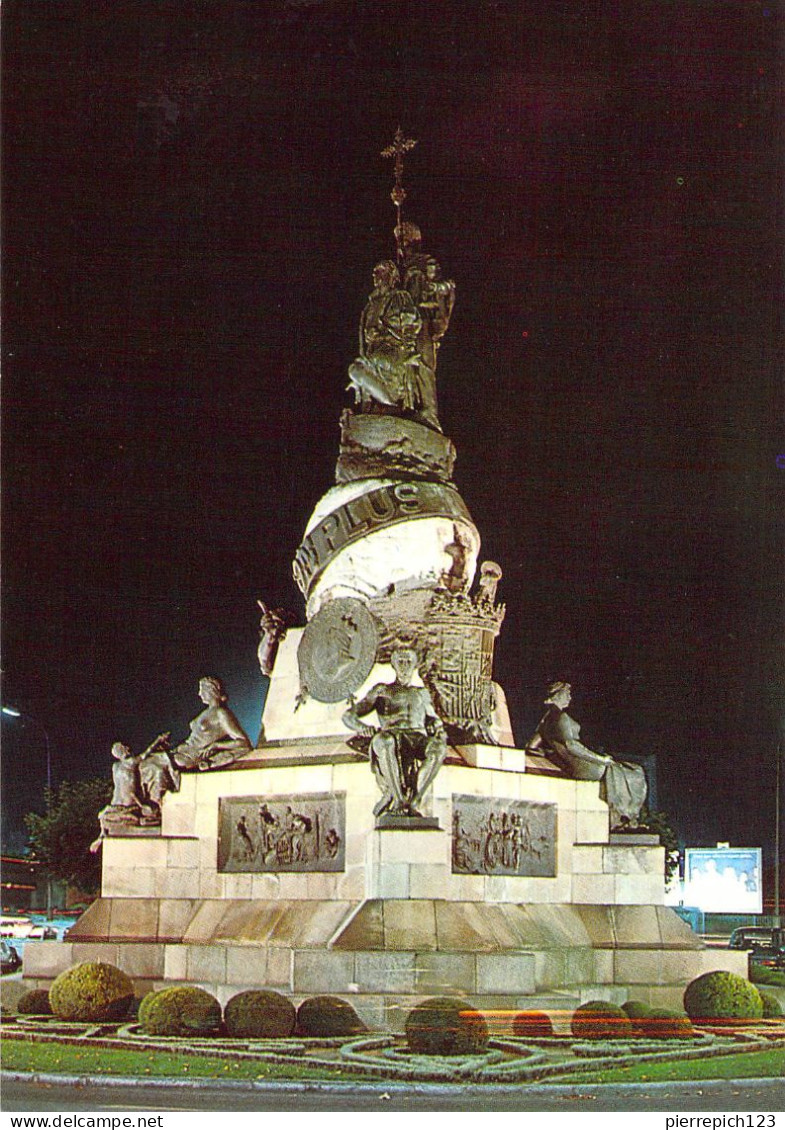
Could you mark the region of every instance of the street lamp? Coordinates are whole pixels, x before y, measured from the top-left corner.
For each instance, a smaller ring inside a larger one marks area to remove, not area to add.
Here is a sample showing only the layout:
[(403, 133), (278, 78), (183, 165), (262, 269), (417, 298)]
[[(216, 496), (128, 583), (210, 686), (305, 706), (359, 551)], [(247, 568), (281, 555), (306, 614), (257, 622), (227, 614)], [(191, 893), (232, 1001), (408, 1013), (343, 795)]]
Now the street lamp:
[[(47, 793), (51, 795), (52, 781), (51, 746), (48, 731), (36, 718), (26, 712), (21, 711), (9, 706), (4, 706), (0, 709), (3, 715), (14, 718), (21, 718), (31, 723), (39, 728), (44, 737), (46, 756), (46, 783)], [(52, 891), (51, 876), (47, 876), (46, 891), (46, 902), (47, 918), (52, 919)]]

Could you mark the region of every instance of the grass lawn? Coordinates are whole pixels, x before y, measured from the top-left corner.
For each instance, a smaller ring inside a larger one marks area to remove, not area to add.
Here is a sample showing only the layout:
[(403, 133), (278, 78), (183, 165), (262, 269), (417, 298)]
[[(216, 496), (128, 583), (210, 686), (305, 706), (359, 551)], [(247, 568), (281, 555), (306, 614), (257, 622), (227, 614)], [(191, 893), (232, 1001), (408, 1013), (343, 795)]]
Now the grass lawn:
[[(194, 1078), (249, 1080), (308, 1080), (381, 1081), (370, 1075), (364, 1076), (342, 1071), (338, 1062), (334, 1068), (220, 1059), (205, 1055), (187, 1056), (175, 1053), (121, 1050), (4, 1040), (1, 1066), (7, 1071), (147, 1077)], [(558, 1076), (544, 1081), (556, 1084), (572, 1082), (644, 1082), (722, 1078), (785, 1077), (785, 1049), (773, 1048), (764, 1050), (696, 1060), (653, 1064), (642, 1063), (633, 1067), (591, 1071), (586, 1069), (567, 1076)]]
[(8, 1039), (2, 1043), (2, 1067), (4, 1071), (125, 1076), (141, 1078), (159, 1076), (174, 1078), (201, 1078), (247, 1080), (302, 1080), (356, 1078), (355, 1074), (343, 1073), (339, 1064), (333, 1069), (244, 1060), (235, 1061), (203, 1055), (188, 1056), (178, 1053), (138, 1051), (92, 1047), (81, 1048), (59, 1043), (32, 1043)]
[(685, 1060), (667, 1063), (643, 1063), (626, 1068), (617, 1068), (595, 1071), (589, 1071), (551, 1078), (546, 1082), (555, 1083), (590, 1082), (594, 1083), (657, 1082), (689, 1080), (761, 1078), (785, 1078), (785, 1048), (771, 1048), (765, 1050), (694, 1060)]
[(757, 964), (750, 964), (750, 981), (764, 989), (768, 986), (772, 986), (785, 988), (785, 971), (775, 969)]

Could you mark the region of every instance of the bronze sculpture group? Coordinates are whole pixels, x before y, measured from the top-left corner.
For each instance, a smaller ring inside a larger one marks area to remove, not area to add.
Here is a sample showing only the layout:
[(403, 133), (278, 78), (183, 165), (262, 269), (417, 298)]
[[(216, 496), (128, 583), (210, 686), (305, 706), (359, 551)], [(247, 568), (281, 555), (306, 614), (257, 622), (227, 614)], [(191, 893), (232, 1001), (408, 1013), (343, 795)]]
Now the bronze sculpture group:
[(158, 736), (142, 754), (135, 756), (127, 745), (118, 741), (112, 746), (113, 766), (113, 794), (109, 804), (98, 815), (101, 833), (90, 849), (97, 852), (103, 838), (135, 826), (158, 826), (161, 822), (161, 809), (165, 793), (179, 791), (182, 771), (203, 771), (227, 767), (252, 748), (251, 742), (227, 704), (228, 699), (221, 680), (207, 675), (199, 681), (199, 695), (206, 708), (191, 722), (189, 737), (172, 749), (168, 732)]
[[(376, 683), (358, 703), (351, 700), (342, 720), (345, 726), (367, 741), (367, 753), (381, 793), (373, 815), (418, 818), (423, 798), (447, 756), (447, 734), (427, 688), (412, 684), (419, 660), (415, 649), (401, 645), (393, 650), (390, 659), (396, 677), (392, 683)], [(113, 743), (113, 794), (109, 804), (99, 814), (101, 834), (91, 847), (98, 851), (102, 837), (126, 831), (129, 827), (159, 826), (164, 795), (179, 790), (182, 772), (227, 768), (251, 748), (251, 743), (229, 707), (221, 680), (206, 676), (199, 682), (199, 693), (206, 708), (191, 722), (189, 738), (172, 749), (168, 733), (159, 735), (143, 753), (135, 756), (126, 744)], [(567, 713), (572, 691), (569, 683), (557, 682), (550, 686), (544, 715), (525, 749), (544, 755), (576, 780), (600, 781), (602, 795), (610, 809), (612, 828), (634, 827), (646, 798), (646, 778), (641, 766), (592, 751), (580, 741), (580, 725)], [(365, 720), (375, 712), (379, 724), (374, 726)]]
[[(492, 659), (487, 640), (498, 632), (505, 609), (494, 604), (501, 570), (494, 562), (483, 563), (478, 592), (470, 600), (472, 544), (460, 525), (454, 522), (452, 538), (443, 548), (449, 562), (434, 587), (432, 606), (452, 619), (453, 635), (444, 638), (455, 652), (455, 628), (467, 626), (483, 641), (484, 679), (468, 667), (448, 684), (445, 673), (450, 664), (420, 652), (428, 687), (414, 685), (418, 651), (401, 642), (386, 647), (396, 678), (390, 683), (377, 682), (359, 702), (350, 701), (342, 722), (364, 744), (381, 793), (374, 815), (419, 820), (422, 800), (448, 754), (445, 719), (455, 740), (455, 713), (444, 707), (451, 697), (459, 699), (462, 741), (495, 741), (490, 728)], [(423, 252), (421, 232), (415, 224), (402, 220), (404, 156), (416, 143), (398, 130), (394, 142), (381, 155), (395, 158), (395, 184), (391, 196), (398, 212), (394, 234), (398, 261), (382, 259), (373, 269), (373, 288), (360, 317), (358, 356), (349, 368), (349, 387), (355, 392), (355, 418), (362, 418), (369, 434), (379, 430), (379, 415), (413, 421), (413, 425), (384, 420), (380, 459), (388, 457), (385, 446), (412, 454), (413, 446), (434, 443), (434, 432), (441, 433), (436, 385), (437, 356), (455, 305), (455, 283), (443, 278), (437, 260)], [(172, 748), (169, 733), (162, 734), (138, 757), (120, 742), (112, 746), (114, 791), (110, 804), (99, 814), (102, 837), (129, 827), (160, 824), (165, 793), (179, 790), (182, 772), (226, 769), (253, 746), (228, 705), (221, 680), (204, 677), (198, 687), (205, 708), (191, 723), (188, 738)], [(298, 651), (302, 690), (326, 702), (340, 701), (363, 682), (379, 654), (375, 620), (363, 602), (335, 598), (313, 616)], [(550, 686), (546, 712), (526, 748), (533, 753), (545, 753), (564, 773), (579, 780), (599, 781), (610, 810), (612, 826), (634, 826), (647, 792), (642, 768), (590, 750), (580, 740), (580, 726), (567, 714), (572, 688), (561, 681)], [(290, 624), (287, 614), (260, 601), (260, 638), (257, 655), (262, 675), (271, 677), (278, 648)], [(523, 850), (523, 831), (512, 818), (499, 832), (510, 860)], [(245, 815), (236, 820), (235, 831), (247, 851), (251, 842)], [(481, 683), (488, 694), (479, 704), (466, 689)], [(362, 668), (356, 682), (344, 684), (344, 668), (354, 675)], [(488, 844), (499, 838), (489, 815)], [(354, 623), (344, 606), (355, 604)], [(378, 725), (365, 721), (375, 712)], [(368, 621), (363, 632), (359, 613)], [(325, 623), (335, 613), (336, 624)], [(321, 616), (321, 631), (313, 631)]]
[(421, 233), (415, 224), (405, 223), (395, 230), (401, 252), (401, 271), (392, 259), (379, 262), (373, 270), (373, 289), (361, 316), (359, 334), (359, 356), (349, 368), (350, 388), (354, 389), (358, 412), (384, 411), (411, 417), (439, 431), (436, 385), (436, 364), (439, 345), (448, 327), (455, 299), (455, 283), (451, 280), (442, 280), (438, 262), (421, 251)]

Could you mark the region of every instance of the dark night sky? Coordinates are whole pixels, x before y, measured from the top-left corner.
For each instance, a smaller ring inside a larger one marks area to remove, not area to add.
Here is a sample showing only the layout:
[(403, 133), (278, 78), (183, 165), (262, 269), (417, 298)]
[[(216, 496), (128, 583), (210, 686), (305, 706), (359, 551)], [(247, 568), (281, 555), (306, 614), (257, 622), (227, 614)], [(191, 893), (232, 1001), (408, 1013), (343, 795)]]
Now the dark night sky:
[[(458, 288), (456, 312), (440, 355), (440, 419), (459, 449), (456, 481), (483, 535), (483, 556), (500, 561), (508, 611), (496, 658), (521, 743), (535, 727), (546, 682), (568, 677), (588, 745), (658, 754), (660, 799), (689, 843), (771, 844), (777, 719), (782, 716), (781, 410), (781, 10), (773, 0), (439, 0), (400, 2), (4, 0), (4, 701), (27, 711), (50, 731), (56, 780), (109, 773), (109, 744), (120, 738), (139, 750), (164, 728), (181, 737), (198, 709), (198, 676), (221, 674), (242, 722), (256, 736), (263, 686), (256, 662), (257, 595), (304, 615), (289, 565), (314, 502), (332, 483), (346, 379), (373, 264), (392, 252), (391, 168), (377, 155), (400, 124), (420, 142), (407, 162), (408, 212)], [(5, 808), (31, 808), (44, 780), (41, 729), (3, 719)]]

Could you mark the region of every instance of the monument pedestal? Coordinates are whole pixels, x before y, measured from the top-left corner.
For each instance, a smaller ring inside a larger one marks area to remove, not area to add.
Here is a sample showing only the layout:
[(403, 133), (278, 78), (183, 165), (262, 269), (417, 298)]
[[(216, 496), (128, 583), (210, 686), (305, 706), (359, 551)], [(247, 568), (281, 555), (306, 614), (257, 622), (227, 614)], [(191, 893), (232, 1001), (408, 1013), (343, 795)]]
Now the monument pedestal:
[[(224, 1002), (242, 989), (266, 987), (286, 993), (296, 1002), (321, 992), (346, 996), (374, 1028), (400, 1028), (411, 1005), (428, 995), (464, 995), (481, 1007), (515, 1011), (528, 1007), (568, 1008), (591, 996), (624, 1001), (629, 995), (663, 1006), (679, 1005), (686, 982), (715, 967), (746, 973), (746, 955), (708, 949), (663, 902), (663, 849), (642, 836), (615, 843), (598, 784), (520, 770), (525, 751), (478, 746), (453, 749), (425, 799), (425, 812), (439, 822), (439, 829), (376, 828), (372, 810), (378, 792), (368, 762), (337, 739), (273, 744), (248, 754), (243, 763), (219, 772), (183, 775), (180, 792), (166, 795), (159, 837), (109, 837), (104, 842), (102, 894), (61, 943), (45, 942), (26, 946), (24, 976), (42, 987), (63, 969), (80, 960), (106, 960), (129, 972), (139, 992), (173, 983), (200, 984)], [(261, 837), (266, 817), (279, 822), (277, 848)]]
[[(137, 991), (183, 982), (203, 986), (224, 1001), (243, 989), (268, 987), (300, 999), (323, 992), (349, 997), (370, 1026), (399, 1029), (413, 1003), (427, 995), (461, 995), (480, 1008), (513, 1011), (526, 1007), (567, 1008), (583, 999), (637, 997), (662, 1006), (679, 1005), (686, 982), (711, 968), (746, 973), (746, 954), (708, 949), (664, 904), (664, 850), (649, 838), (609, 835), (609, 808), (600, 795), (599, 776), (619, 815), (634, 821), (646, 793), (640, 770), (598, 756), (578, 741), (580, 726), (566, 714), (571, 688), (560, 682), (550, 688), (536, 756), (515, 748), (503, 691), (493, 679), (494, 651), (506, 610), (495, 598), (503, 570), (492, 560), (479, 563), (480, 533), (452, 479), (456, 450), (437, 421), (436, 358), (452, 312), (456, 287), (422, 251), (420, 230), (400, 217), (402, 156), (414, 143), (399, 133), (383, 155), (396, 155), (397, 264), (379, 260), (360, 323), (360, 355), (348, 369), (357, 409), (343, 413), (336, 481), (315, 505), (293, 563), (294, 578), (305, 600), (307, 628), (287, 631), (287, 614), (261, 602), (260, 669), (271, 676), (258, 747), (223, 769), (224, 759), (250, 744), (229, 711), (219, 679), (202, 679), (199, 692), (205, 706), (178, 752), (185, 772), (169, 775), (166, 750), (147, 769), (163, 798), (160, 834), (143, 837), (112, 826), (103, 842), (102, 894), (61, 942), (26, 946), (24, 976), (41, 987), (74, 962), (90, 959), (113, 962), (134, 978)], [(145, 785), (145, 767), (117, 742), (113, 809), (135, 823)], [(426, 820), (372, 816), (380, 792), (363, 746), (370, 746), (386, 803), (420, 808)], [(549, 749), (573, 769), (569, 778), (546, 756)]]

